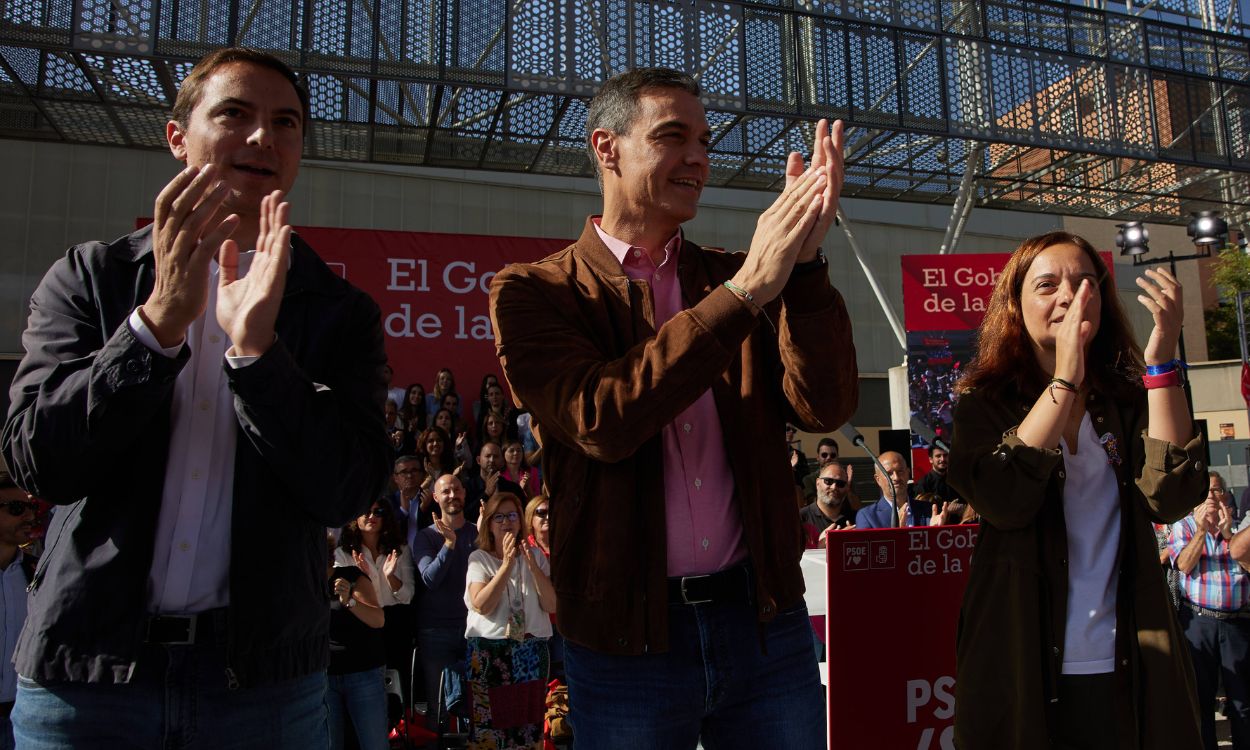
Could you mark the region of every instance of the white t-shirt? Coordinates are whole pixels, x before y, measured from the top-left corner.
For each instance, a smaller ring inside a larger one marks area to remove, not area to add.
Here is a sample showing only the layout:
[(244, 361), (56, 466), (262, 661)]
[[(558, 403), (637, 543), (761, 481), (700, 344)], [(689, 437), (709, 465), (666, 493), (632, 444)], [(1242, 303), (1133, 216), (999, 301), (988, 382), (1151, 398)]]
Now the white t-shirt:
[(1061, 437), (1060, 446), (1066, 475), (1063, 500), (1068, 550), (1068, 594), (1062, 674), (1101, 674), (1115, 671), (1116, 603), (1119, 565), (1118, 554), (1120, 538), (1120, 499), (1115, 471), (1086, 412), (1079, 427), (1076, 456), (1070, 453), (1065, 441)]
[[(469, 554), (464, 601), (468, 609), (465, 637), (507, 638), (507, 627), (514, 602), (519, 604), (525, 615), (526, 632), (533, 636), (546, 638), (552, 635), (551, 621), (548, 613), (542, 610), (537, 585), (527, 563), (518, 557), (513, 564), (507, 584), (493, 612), (481, 613), (474, 610), (468, 585), (475, 582), (484, 583), (491, 581), (502, 566), (502, 561), (485, 550), (478, 549)], [(545, 574), (549, 575), (549, 564), (545, 555), (535, 549), (532, 553), (538, 566)]]

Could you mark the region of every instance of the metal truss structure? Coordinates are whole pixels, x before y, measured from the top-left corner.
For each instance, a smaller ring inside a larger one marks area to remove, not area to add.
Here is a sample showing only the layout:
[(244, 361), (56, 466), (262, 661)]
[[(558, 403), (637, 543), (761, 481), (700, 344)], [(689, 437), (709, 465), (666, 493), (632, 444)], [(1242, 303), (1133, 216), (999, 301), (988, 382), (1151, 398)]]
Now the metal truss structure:
[(606, 77), (633, 66), (662, 65), (684, 69), (700, 79), (713, 135), (711, 185), (776, 190), (788, 150), (806, 151), (817, 118), (842, 118), (848, 123), (846, 196), (955, 204), (948, 244), (972, 205), (1175, 223), (1191, 210), (1215, 207), (1236, 225), (1250, 222), (1250, 50), (1236, 0), (1155, 0), (1138, 16), (1130, 0), (1110, 10), (1045, 0), (0, 0), (0, 137), (162, 149), (164, 126), (177, 85), (197, 58), (220, 45), (241, 44), (273, 51), (300, 72), (312, 94), (313, 122), (306, 149), (307, 158), (590, 176), (583, 135), (587, 100)]

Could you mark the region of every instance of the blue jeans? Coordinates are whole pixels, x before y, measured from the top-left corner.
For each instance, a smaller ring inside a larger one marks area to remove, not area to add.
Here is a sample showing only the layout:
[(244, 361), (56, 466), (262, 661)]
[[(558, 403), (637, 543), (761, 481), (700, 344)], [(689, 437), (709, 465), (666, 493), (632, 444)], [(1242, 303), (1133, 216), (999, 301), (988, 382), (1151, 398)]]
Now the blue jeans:
[(669, 606), (669, 652), (629, 656), (602, 654), (566, 640), (564, 654), (575, 748), (611, 749), (693, 750), (700, 741), (706, 750), (772, 748), (792, 750), (824, 750), (826, 726), (824, 698), (812, 649), (811, 629), (805, 605), (779, 614), (763, 631), (767, 652), (761, 651), (761, 632), (754, 608), (747, 605), (673, 605)]
[(349, 718), (361, 750), (385, 750), (389, 747), (388, 736), (387, 706), (384, 685), (383, 666), (373, 669), (359, 672), (328, 676), (328, 687), (326, 695), (331, 750), (341, 750), (343, 746)]
[(227, 685), (225, 661), (220, 648), (196, 646), (148, 647), (144, 651), (128, 684), (51, 683), (40, 684), (19, 675), (12, 718), (17, 748), (24, 750), (114, 750), (121, 748), (208, 750), (279, 748), (293, 750), (327, 747), (324, 672), (262, 686), (231, 690)]
[(417, 632), (427, 703), (426, 724), (429, 729), (436, 730), (438, 719), (442, 712), (442, 706), (438, 705), (439, 687), (443, 670), (449, 667), (454, 667), (463, 670), (466, 647), (464, 628), (420, 628)]

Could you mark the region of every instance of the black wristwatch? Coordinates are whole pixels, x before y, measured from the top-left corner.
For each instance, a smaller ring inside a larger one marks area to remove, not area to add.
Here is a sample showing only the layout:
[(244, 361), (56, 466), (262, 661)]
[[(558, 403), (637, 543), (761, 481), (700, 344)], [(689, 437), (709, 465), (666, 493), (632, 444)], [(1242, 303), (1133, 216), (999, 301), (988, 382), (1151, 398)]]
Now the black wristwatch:
[(791, 275), (802, 274), (819, 269), (823, 269), (827, 267), (827, 261), (823, 253), (823, 248), (818, 248), (816, 258), (810, 261), (797, 263), (793, 266)]

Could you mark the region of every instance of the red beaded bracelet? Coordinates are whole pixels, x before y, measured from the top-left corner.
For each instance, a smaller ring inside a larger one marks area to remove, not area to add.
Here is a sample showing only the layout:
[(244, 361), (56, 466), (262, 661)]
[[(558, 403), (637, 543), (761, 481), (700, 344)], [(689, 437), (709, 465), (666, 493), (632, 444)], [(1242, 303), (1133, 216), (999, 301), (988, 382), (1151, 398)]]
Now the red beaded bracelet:
[(1156, 375), (1145, 374), (1142, 378), (1145, 389), (1151, 389), (1171, 387), (1179, 387), (1181, 384), (1181, 378), (1179, 369), (1174, 369), (1167, 372)]

